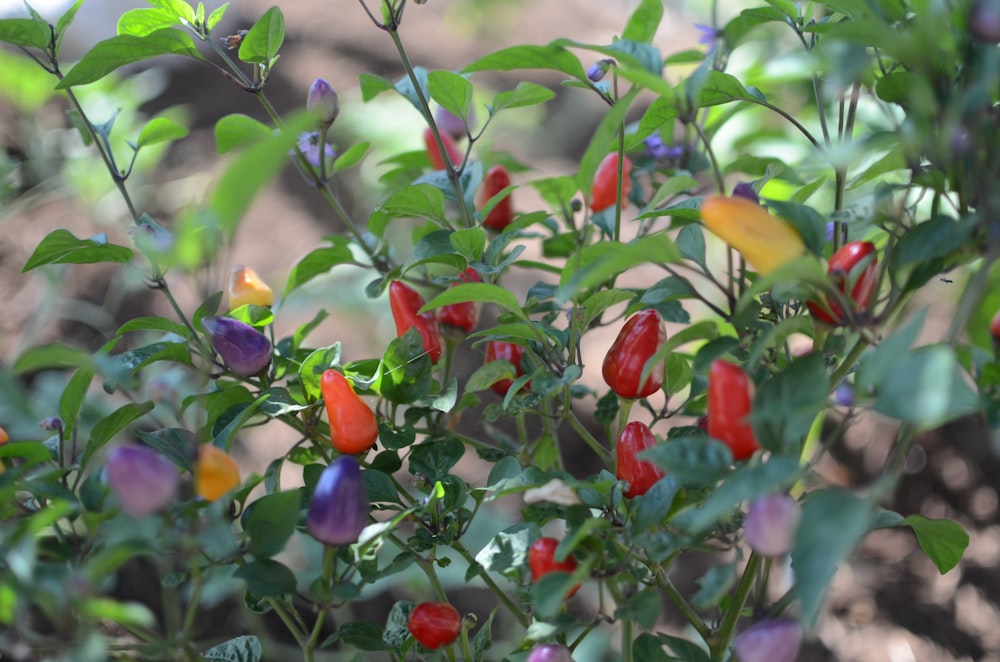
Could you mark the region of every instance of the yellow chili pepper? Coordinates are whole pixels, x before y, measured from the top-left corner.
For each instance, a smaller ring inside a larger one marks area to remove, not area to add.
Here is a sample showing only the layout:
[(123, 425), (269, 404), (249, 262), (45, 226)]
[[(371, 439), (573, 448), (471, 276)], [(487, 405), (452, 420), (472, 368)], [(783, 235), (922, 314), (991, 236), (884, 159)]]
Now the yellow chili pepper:
[(804, 254), (806, 248), (800, 236), (791, 226), (767, 212), (764, 208), (754, 202), (741, 197), (709, 196), (702, 200), (700, 210), (701, 216), (706, 226), (730, 246), (741, 253), (748, 263), (762, 276), (769, 274), (788, 262)]
[(230, 274), (227, 286), (227, 293), (229, 304), (231, 310), (247, 304), (251, 304), (259, 306), (270, 306), (273, 302), (273, 293), (271, 289), (253, 269), (238, 264)]
[(195, 472), (195, 490), (197, 494), (208, 501), (216, 501), (241, 483), (237, 465), (233, 458), (217, 447), (207, 444), (200, 446), (198, 459)]

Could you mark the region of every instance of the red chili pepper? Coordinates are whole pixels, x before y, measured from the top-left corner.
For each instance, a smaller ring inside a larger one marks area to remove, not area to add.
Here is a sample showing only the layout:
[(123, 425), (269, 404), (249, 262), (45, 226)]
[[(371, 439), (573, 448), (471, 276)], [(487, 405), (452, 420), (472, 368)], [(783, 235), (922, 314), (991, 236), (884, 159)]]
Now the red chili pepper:
[[(843, 246), (831, 257), (828, 268), (828, 273), (836, 288), (852, 302), (855, 311), (865, 309), (873, 295), (877, 280), (877, 257), (875, 244), (868, 242), (851, 242)], [(808, 308), (817, 321), (836, 326), (843, 324), (845, 320), (845, 314), (838, 303), (832, 300), (828, 300), (825, 307), (819, 303), (811, 301), (807, 302)], [(850, 295), (846, 294), (850, 286)]]
[[(567, 556), (563, 561), (556, 561), (554, 557), (559, 541), (549, 537), (543, 537), (535, 541), (529, 549), (528, 560), (533, 582), (537, 583), (544, 576), (554, 572), (562, 572), (571, 573), (575, 571), (578, 565), (577, 560), (571, 556)], [(581, 586), (577, 584), (567, 593), (566, 598), (572, 597)]]
[(332, 369), (324, 371), (321, 380), (321, 389), (329, 420), (331, 442), (335, 449), (342, 453), (351, 455), (366, 452), (374, 443), (378, 435), (376, 416), (371, 409), (354, 391), (353, 387), (339, 371)]
[(624, 325), (606, 356), (603, 365), (603, 376), (607, 384), (621, 397), (631, 399), (647, 397), (661, 388), (664, 376), (664, 367), (662, 361), (653, 366), (646, 381), (640, 385), (639, 381), (644, 367), (649, 359), (658, 351), (666, 340), (666, 333), (659, 313), (651, 308), (634, 314)]
[(721, 359), (717, 359), (711, 364), (708, 387), (708, 435), (726, 444), (730, 449), (736, 462), (749, 459), (759, 447), (749, 420), (752, 406), (753, 394), (752, 384), (746, 374), (740, 367)]
[[(617, 203), (617, 186), (619, 157), (617, 152), (611, 152), (601, 161), (595, 174), (592, 186), (590, 207), (593, 212), (599, 212)], [(632, 164), (626, 155), (622, 163), (622, 199), (626, 199), (632, 187), (631, 176)]]
[(645, 494), (655, 483), (666, 475), (664, 471), (651, 462), (637, 458), (638, 453), (657, 446), (656, 438), (645, 423), (638, 421), (628, 423), (619, 435), (616, 448), (617, 466), (616, 476), (621, 481), (625, 481), (630, 485), (624, 493), (625, 498), (632, 498)]
[[(521, 365), (525, 349), (520, 345), (503, 341), (488, 341), (486, 351), (485, 363), (500, 360), (507, 360), (514, 366), (517, 378), (525, 374)], [(507, 379), (501, 379), (491, 385), (491, 389), (500, 396), (505, 396), (513, 384), (513, 380)]]
[[(432, 166), (436, 170), (443, 170), (446, 166), (445, 161), (435, 139), (433, 131), (429, 127), (424, 130), (423, 135), (427, 154)], [(460, 166), (464, 160), (462, 155), (451, 136), (444, 132), (440, 132), (441, 140), (450, 161), (451, 166)]]
[[(511, 178), (506, 168), (502, 165), (496, 165), (490, 169), (486, 175), (482, 187), (479, 203), (480, 207), (505, 188), (511, 185)], [(505, 229), (513, 221), (512, 195), (508, 194), (497, 203), (482, 222), (483, 227), (498, 231)]]
[(408, 618), (408, 628), (413, 637), (424, 647), (433, 650), (452, 643), (458, 636), (461, 631), (461, 619), (456, 609), (447, 603), (433, 603), (425, 602), (417, 605), (412, 609)]
[(418, 312), (425, 302), (422, 296), (414, 290), (400, 281), (393, 281), (389, 288), (391, 310), (395, 323), (398, 337), (404, 335), (411, 327), (415, 327), (422, 337), (425, 351), (429, 354), (432, 361), (436, 362), (441, 358), (443, 341), (442, 334), (435, 315), (431, 312), (420, 314)]
[[(467, 333), (471, 332), (477, 325), (479, 317), (479, 306), (477, 302), (462, 302), (464, 303), (449, 304), (440, 308), (438, 312), (438, 318), (441, 323), (461, 329)], [(476, 269), (469, 267), (458, 278), (463, 282), (482, 282)], [(455, 287), (461, 283), (457, 282), (450, 286)]]
[(1000, 309), (995, 314), (990, 323), (989, 327), (989, 331), (995, 343), (1000, 343)]

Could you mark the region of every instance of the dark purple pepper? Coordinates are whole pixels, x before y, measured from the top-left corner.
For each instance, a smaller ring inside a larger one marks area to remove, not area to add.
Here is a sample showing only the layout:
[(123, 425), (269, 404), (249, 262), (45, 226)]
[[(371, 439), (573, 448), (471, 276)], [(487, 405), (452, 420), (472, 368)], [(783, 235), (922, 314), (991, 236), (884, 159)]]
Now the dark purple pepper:
[(747, 199), (757, 204), (760, 204), (760, 200), (758, 194), (749, 183), (741, 182), (734, 186), (733, 195)]
[(795, 662), (802, 640), (802, 631), (797, 621), (789, 619), (777, 619), (759, 622), (737, 636), (733, 647), (739, 662)]
[(219, 354), (226, 366), (233, 374), (244, 377), (249, 377), (261, 373), (270, 363), (272, 356), (272, 346), (267, 337), (246, 323), (227, 317), (204, 317), (201, 321), (202, 325), (209, 337), (215, 350)]
[(370, 506), (368, 495), (361, 472), (360, 466), (353, 456), (342, 455), (325, 469), (319, 479), (308, 508), (307, 527), (312, 535), (325, 544), (336, 546), (351, 544), (357, 541), (362, 530), (368, 525)]
[(179, 481), (179, 472), (176, 466), (157, 452), (141, 446), (122, 446), (113, 450), (108, 456), (105, 469), (107, 480), (126, 513), (136, 517), (145, 516), (165, 508), (175, 497)]
[(574, 662), (569, 650), (564, 646), (556, 644), (537, 644), (532, 649), (528, 657), (527, 662)]

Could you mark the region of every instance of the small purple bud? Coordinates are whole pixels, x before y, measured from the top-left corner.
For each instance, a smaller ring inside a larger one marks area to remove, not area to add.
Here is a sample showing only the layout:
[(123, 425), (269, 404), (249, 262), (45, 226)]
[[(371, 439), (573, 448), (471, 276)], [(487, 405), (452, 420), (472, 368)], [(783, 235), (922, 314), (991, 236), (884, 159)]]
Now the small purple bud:
[(1000, 43), (1000, 0), (977, 0), (972, 6), (968, 15), (968, 30), (970, 35), (975, 41), (992, 44)]
[(40, 426), (43, 430), (52, 431), (63, 431), (63, 421), (57, 417), (49, 417), (41, 421)]
[(753, 550), (765, 557), (778, 557), (791, 550), (795, 533), (801, 514), (799, 504), (788, 494), (774, 493), (753, 500), (750, 504), (744, 520), (745, 539)]
[(651, 158), (658, 160), (666, 159), (669, 155), (669, 149), (665, 146), (659, 133), (653, 133), (645, 138), (643, 141), (645, 145), (647, 153)]
[(233, 374), (244, 377), (254, 376), (262, 372), (270, 363), (272, 356), (272, 346), (267, 337), (246, 323), (227, 317), (203, 317), (202, 324), (214, 347), (227, 367)]
[(108, 456), (105, 469), (107, 480), (126, 513), (136, 517), (145, 516), (165, 508), (175, 497), (179, 481), (179, 472), (176, 466), (157, 452), (141, 446), (122, 446), (113, 450)]
[(308, 508), (307, 527), (311, 534), (320, 541), (326, 544), (336, 546), (351, 544), (357, 541), (362, 530), (368, 525), (370, 506), (368, 495), (359, 464), (352, 456), (342, 455), (323, 471), (317, 483)]
[(699, 35), (698, 43), (702, 45), (708, 46), (710, 51), (714, 48), (716, 40), (723, 36), (723, 32), (711, 26), (704, 24), (695, 24), (694, 26)]
[(321, 124), (328, 125), (332, 124), (339, 113), (339, 99), (337, 93), (327, 81), (321, 78), (316, 78), (312, 84), (309, 90), (306, 103), (307, 109), (318, 112)]
[(175, 241), (173, 234), (164, 227), (149, 217), (144, 215), (129, 231), (140, 250), (147, 252), (164, 253), (173, 248)]
[(760, 200), (758, 194), (749, 183), (741, 182), (734, 187), (733, 196), (742, 197), (751, 201), (757, 204), (760, 204)]
[(574, 662), (570, 652), (565, 646), (554, 644), (537, 644), (532, 649), (526, 662)]
[(841, 382), (836, 388), (834, 392), (834, 400), (839, 406), (849, 407), (853, 406), (855, 399), (855, 394), (853, 386), (846, 382)]
[(595, 63), (588, 69), (587, 78), (592, 82), (598, 82), (604, 78), (607, 72), (616, 62), (610, 58), (605, 58)]
[[(438, 107), (435, 113), (435, 122), (439, 130), (450, 135), (454, 140), (459, 140), (467, 136), (467, 131), (465, 123), (462, 118), (449, 111), (442, 107)], [(474, 112), (470, 106), (468, 121), (471, 128), (475, 119)]]
[(739, 662), (795, 662), (802, 640), (802, 629), (796, 621), (789, 619), (778, 619), (759, 622), (741, 633), (734, 640), (734, 650)]

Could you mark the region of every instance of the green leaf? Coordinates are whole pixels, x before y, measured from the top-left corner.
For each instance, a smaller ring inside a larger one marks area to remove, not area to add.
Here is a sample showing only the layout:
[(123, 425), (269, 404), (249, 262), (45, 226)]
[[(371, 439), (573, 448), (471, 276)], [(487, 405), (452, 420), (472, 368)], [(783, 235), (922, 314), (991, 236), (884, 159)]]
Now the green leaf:
[(581, 258), (579, 262), (585, 266), (578, 270), (568, 268), (564, 270), (556, 296), (561, 301), (568, 301), (580, 292), (620, 274), (641, 263), (661, 264), (665, 262), (679, 262), (682, 258), (680, 252), (672, 240), (666, 234), (660, 233), (634, 240), (626, 244), (608, 241), (589, 246), (581, 251)]
[(346, 237), (337, 235), (326, 238), (331, 242), (332, 246), (314, 249), (297, 263), (289, 275), (283, 294), (283, 298), (295, 289), (316, 277), (326, 273), (336, 265), (353, 261), (354, 257)]
[(635, 497), (631, 503), (631, 509), (634, 513), (633, 535), (637, 532), (642, 532), (663, 522), (669, 514), (676, 496), (681, 487), (681, 482), (677, 477), (668, 475), (655, 483), (645, 494)]
[(487, 242), (487, 233), (481, 226), (454, 231), (449, 238), (452, 246), (458, 254), (463, 256), (469, 262), (477, 261), (482, 258)]
[(662, 19), (664, 8), (663, 0), (643, 0), (630, 17), (622, 33), (623, 39), (639, 42), (650, 42), (653, 38)]
[(425, 100), (428, 96), (428, 72), (426, 68), (419, 66), (413, 67), (413, 75), (419, 87), (419, 92), (413, 81), (409, 75), (405, 75), (398, 80), (393, 86), (396, 91), (405, 98), (423, 115), (423, 105), (421, 101), (422, 96)]
[(36, 19), (10, 18), (8, 19), (0, 19), (0, 41), (16, 46), (43, 50), (47, 49), (52, 39), (52, 30), (46, 22)]
[(185, 325), (165, 318), (149, 316), (150, 317), (137, 317), (132, 319), (125, 323), (117, 330), (116, 335), (121, 336), (127, 333), (135, 331), (156, 331), (167, 333), (174, 334), (186, 339), (190, 337), (191, 332)]
[(315, 400), (321, 397), (321, 388), (322, 374), (340, 363), (341, 357), (341, 343), (337, 342), (327, 347), (314, 350), (301, 364), (298, 371), (302, 385), (303, 390), (310, 401)]
[(76, 426), (76, 420), (82, 407), (85, 397), (95, 373), (91, 368), (81, 367), (72, 376), (64, 389), (60, 399), (60, 408), (59, 415), (65, 427), (65, 434), (69, 437)]
[(18, 357), (13, 367), (14, 374), (19, 375), (44, 369), (63, 368), (81, 368), (92, 364), (91, 354), (85, 350), (56, 343), (37, 347), (28, 350)]
[(450, 71), (433, 71), (428, 74), (428, 90), (431, 98), (446, 110), (461, 118), (467, 117), (473, 96), (473, 87), (466, 77)]
[(660, 444), (639, 454), (640, 458), (650, 461), (663, 468), (684, 485), (696, 486), (713, 484), (728, 472), (733, 462), (732, 453), (725, 444), (708, 438), (704, 433), (694, 435), (671, 438)]
[(338, 155), (333, 164), (332, 171), (335, 173), (348, 169), (360, 163), (367, 153), (371, 142), (365, 141), (352, 145), (349, 149)]
[(409, 459), (409, 470), (411, 474), (425, 477), (430, 482), (436, 482), (446, 477), (451, 469), (460, 461), (464, 454), (464, 445), (456, 438), (448, 436), (442, 439), (432, 439), (412, 447)]
[(578, 58), (565, 48), (553, 45), (544, 46), (538, 45), (521, 45), (500, 50), (479, 59), (466, 67), (463, 71), (467, 72), (488, 71), (510, 71), (522, 69), (539, 69), (560, 71), (580, 80), (585, 78), (586, 74)]
[(874, 405), (876, 411), (923, 429), (936, 427), (961, 416), (973, 413), (978, 407), (979, 403), (977, 395), (966, 381), (963, 370), (952, 348), (942, 344), (921, 347), (905, 355), (901, 359), (876, 386), (878, 396)]
[(280, 171), (287, 162), (287, 154), (295, 143), (299, 132), (307, 129), (315, 121), (308, 112), (297, 115), (290, 119), (279, 133), (254, 144), (244, 151), (242, 157), (232, 162), (221, 176), (209, 198), (209, 210), (226, 238), (231, 238), (254, 198), (254, 194), (262, 190)]
[(678, 249), (683, 257), (693, 261), (702, 266), (706, 266), (706, 244), (703, 231), (700, 226), (692, 224), (683, 227), (677, 236), (676, 243)]
[(294, 532), (299, 519), (300, 500), (301, 496), (299, 488), (287, 491), (265, 495), (249, 506), (244, 517), (244, 529), (250, 540), (250, 551), (258, 560), (272, 557), (283, 550), (287, 541)]
[(86, 465), (89, 459), (101, 448), (116, 435), (136, 420), (153, 410), (155, 406), (153, 402), (149, 401), (142, 403), (127, 403), (95, 424), (81, 460), (81, 465)]
[(136, 144), (137, 149), (150, 145), (177, 140), (186, 137), (189, 133), (188, 129), (182, 125), (166, 117), (158, 117), (151, 120), (143, 127)]
[(131, 35), (139, 37), (143, 37), (156, 31), (174, 26), (178, 21), (176, 16), (170, 12), (161, 9), (151, 8), (140, 8), (131, 10), (122, 15), (118, 22), (117, 31), (118, 35)]
[(826, 364), (822, 355), (815, 352), (796, 359), (783, 370), (761, 384), (754, 399), (751, 418), (755, 435), (762, 447), (774, 453), (798, 455), (804, 438), (817, 415), (826, 408), (828, 388)]
[[(797, 527), (792, 555), (792, 566), (797, 580), (793, 589), (801, 604), (801, 618), (808, 628), (814, 623), (828, 584), (840, 562), (845, 559), (868, 530), (874, 518), (874, 507), (869, 501), (854, 496), (845, 490), (837, 488), (830, 488), (811, 493), (803, 500), (801, 521), (807, 524)], [(822, 523), (810, 527), (808, 523)]]
[(426, 303), (420, 311), (421, 313), (436, 309), (449, 304), (468, 302), (492, 303), (504, 310), (512, 312), (521, 319), (527, 319), (523, 310), (513, 293), (508, 289), (495, 285), (484, 283), (462, 283), (445, 290)]
[(810, 207), (794, 203), (768, 199), (767, 203), (775, 211), (778, 216), (790, 224), (803, 240), (809, 250), (815, 254), (820, 254), (826, 241), (826, 221), (820, 214)]
[(717, 606), (727, 594), (736, 579), (736, 564), (734, 562), (711, 567), (697, 582), (700, 588), (692, 598), (693, 605), (697, 608), (703, 610)]
[(228, 1), (214, 10), (209, 16), (206, 22), (206, 27), (208, 32), (211, 33), (219, 22), (223, 17), (229, 5)]
[(283, 15), (278, 7), (274, 6), (267, 10), (251, 28), (241, 43), (238, 53), (239, 59), (248, 63), (269, 65), (278, 53), (285, 38), (285, 28)]
[[(948, 217), (939, 216), (919, 224), (904, 234), (891, 253), (889, 265), (889, 272), (894, 282), (906, 285), (908, 289), (920, 287), (941, 270), (943, 263), (938, 261), (965, 246), (976, 225), (974, 217), (961, 221), (956, 221)], [(924, 266), (933, 267), (925, 271), (920, 268)]]
[(108, 243), (106, 237), (100, 235), (87, 239), (77, 239), (69, 230), (59, 229), (50, 233), (40, 242), (22, 270), (25, 273), (40, 266), (48, 264), (87, 264), (109, 262), (126, 264), (132, 261), (132, 252), (129, 248)]
[(583, 156), (581, 157), (577, 175), (577, 184), (586, 199), (589, 199), (594, 177), (599, 165), (609, 152), (616, 148), (619, 130), (632, 104), (638, 95), (638, 88), (633, 88), (630, 92), (616, 102), (609, 112), (605, 114), (593, 133)]
[(395, 90), (395, 87), (392, 82), (382, 77), (368, 73), (363, 73), (359, 75), (359, 83), (362, 94), (362, 101), (367, 102), (383, 92)]
[(550, 89), (537, 84), (522, 80), (515, 89), (499, 93), (495, 96), (491, 105), (494, 114), (500, 110), (531, 106), (547, 102), (555, 97), (555, 93)]
[(71, 4), (57, 21), (56, 26), (56, 31), (59, 36), (60, 40), (66, 28), (70, 26), (82, 4), (83, 0), (75, 0), (72, 5)]
[(196, 441), (192, 433), (179, 428), (167, 428), (148, 433), (140, 430), (136, 431), (137, 436), (145, 443), (159, 452), (183, 471), (190, 472), (194, 470), (189, 450), (195, 447)]
[(252, 635), (243, 635), (222, 643), (202, 653), (202, 658), (208, 662), (260, 662), (263, 658), (263, 648), (259, 639)]
[(409, 404), (427, 395), (430, 391), (433, 381), (432, 371), (433, 367), (430, 357), (424, 348), (421, 337), (416, 328), (411, 328), (402, 336), (392, 340), (386, 350), (380, 368), (380, 378), (377, 385), (379, 391), (382, 396), (397, 404)]
[(192, 39), (186, 32), (173, 28), (166, 28), (141, 37), (133, 35), (120, 35), (100, 42), (84, 55), (82, 59), (74, 66), (56, 86), (56, 89), (65, 89), (73, 86), (89, 84), (98, 80), (122, 66), (162, 55), (175, 54), (203, 60)]
[(900, 525), (910, 526), (916, 535), (920, 547), (937, 568), (942, 575), (954, 568), (960, 561), (970, 541), (968, 533), (956, 522), (946, 519), (932, 519), (917, 515), (911, 515), (903, 519)]
[(173, 15), (177, 22), (193, 25), (196, 17), (193, 7), (188, 3), (183, 0), (148, 0), (149, 4)]
[(615, 610), (614, 619), (630, 619), (645, 630), (653, 629), (660, 615), (663, 604), (662, 596), (658, 590), (653, 588), (647, 588), (632, 595), (624, 605)]
[(266, 559), (253, 561), (238, 567), (233, 574), (235, 578), (244, 580), (247, 585), (247, 591), (261, 597), (275, 597), (292, 594), (296, 587), (296, 579), (292, 571), (284, 565), (273, 560)]
[(699, 108), (707, 107), (741, 100), (758, 102), (762, 100), (762, 95), (756, 91), (752, 92), (743, 86), (739, 80), (730, 74), (714, 70), (709, 72), (704, 82), (699, 89), (696, 103)]
[(216, 122), (214, 130), (218, 154), (224, 154), (236, 148), (245, 147), (271, 137), (273, 133), (270, 127), (259, 121), (246, 115), (234, 113), (221, 118)]
[[(728, 476), (711, 494), (700, 509), (693, 511), (687, 521), (687, 525), (692, 532), (701, 532), (706, 530), (728, 514), (742, 502), (788, 487), (796, 477), (799, 471), (798, 459), (793, 457), (772, 457), (767, 463), (759, 465), (744, 465), (739, 467)], [(806, 519), (804, 521), (822, 521)]]

